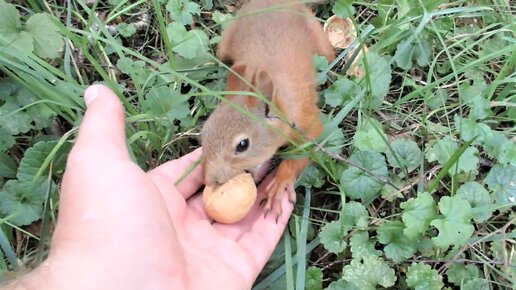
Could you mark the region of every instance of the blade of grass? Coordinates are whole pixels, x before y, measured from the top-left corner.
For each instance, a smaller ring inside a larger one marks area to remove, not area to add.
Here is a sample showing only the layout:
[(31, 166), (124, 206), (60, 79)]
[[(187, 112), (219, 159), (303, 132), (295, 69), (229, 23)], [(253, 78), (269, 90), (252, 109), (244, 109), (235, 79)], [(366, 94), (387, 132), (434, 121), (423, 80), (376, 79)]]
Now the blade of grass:
[[(296, 290), (300, 290), (304, 289), (305, 285), (306, 263), (306, 258), (307, 254), (306, 250), (307, 240), (307, 236), (309, 223), (309, 219), (311, 200), (311, 189), (306, 187), (306, 191), (302, 218), (300, 224), (300, 231), (296, 235), (297, 248), (296, 255), (298, 259), (296, 274)], [(296, 225), (299, 224), (296, 220)], [(297, 220), (297, 217), (294, 218)]]

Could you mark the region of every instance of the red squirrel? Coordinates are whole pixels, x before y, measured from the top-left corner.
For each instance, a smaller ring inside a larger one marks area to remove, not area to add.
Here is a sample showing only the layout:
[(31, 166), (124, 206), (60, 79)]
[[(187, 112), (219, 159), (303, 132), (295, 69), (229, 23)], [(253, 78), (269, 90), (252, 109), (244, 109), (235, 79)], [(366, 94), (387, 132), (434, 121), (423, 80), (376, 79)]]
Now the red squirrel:
[[(201, 134), (203, 153), (202, 165), (205, 183), (210, 186), (220, 185), (237, 175), (247, 172), (253, 174), (276, 153), (279, 148), (288, 143), (286, 136), (296, 141), (312, 140), (319, 136), (323, 129), (317, 105), (316, 80), (312, 58), (314, 54), (325, 56), (329, 62), (335, 58), (335, 52), (321, 26), (307, 7), (292, 0), (250, 0), (241, 7), (235, 18), (223, 32), (217, 51), (217, 57), (224, 63), (231, 65), (231, 69), (246, 80), (274, 105), (269, 108), (266, 102), (253, 96), (229, 94), (225, 96), (226, 100), (252, 114), (252, 118), (224, 102), (220, 103), (205, 122)], [(272, 210), (278, 217), (281, 213), (281, 198), (286, 189), (290, 201), (294, 203), (296, 199), (294, 185), (297, 178), (309, 162), (308, 158), (291, 160), (282, 160), (277, 169), (272, 180), (266, 187), (266, 195), (265, 214)], [(226, 91), (254, 91), (235, 74), (228, 72), (226, 86)]]

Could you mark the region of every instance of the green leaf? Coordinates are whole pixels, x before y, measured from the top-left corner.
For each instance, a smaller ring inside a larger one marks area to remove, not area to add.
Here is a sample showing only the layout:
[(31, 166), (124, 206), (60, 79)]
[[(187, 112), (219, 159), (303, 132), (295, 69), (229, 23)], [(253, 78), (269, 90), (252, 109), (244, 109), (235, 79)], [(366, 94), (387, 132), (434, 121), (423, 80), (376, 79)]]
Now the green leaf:
[(346, 143), (346, 139), (341, 129), (340, 128), (332, 129), (328, 128), (329, 123), (330, 122), (326, 123), (325, 122), (325, 127), (324, 132), (320, 137), (322, 141), (320, 143), (325, 149), (327, 151), (334, 154), (340, 154), (345, 143)]
[(412, 257), (416, 250), (416, 242), (404, 235), (403, 231), (405, 227), (401, 221), (391, 221), (381, 224), (377, 229), (377, 233), (378, 239), (380, 243), (386, 245), (384, 250), (386, 257), (397, 263), (401, 262)]
[(509, 165), (503, 165), (497, 164), (493, 166), (484, 180), (488, 187), (492, 192), (497, 203), (501, 204), (512, 203), (516, 202), (516, 167)]
[(417, 250), (422, 256), (427, 257), (431, 257), (437, 255), (438, 250), (440, 253), (440, 249), (436, 249), (433, 244), (432, 240), (427, 236), (425, 236), (420, 239), (419, 240), (417, 244)]
[[(449, 136), (447, 136), (442, 139), (438, 140), (426, 153), (426, 157), (429, 162), (432, 162), (437, 160), (439, 164), (444, 165), (453, 155), (459, 148), (459, 145)], [(477, 155), (477, 149), (473, 147), (468, 147), (455, 163), (448, 171), (449, 174), (452, 174), (466, 172), (471, 172), (476, 173), (478, 167), (479, 159)]]
[(10, 135), (16, 135), (22, 133), (26, 133), (32, 128), (31, 119), (24, 111), (20, 110), (20, 106), (17, 101), (14, 97), (10, 97), (0, 108), (0, 127), (4, 129)]
[(360, 88), (356, 83), (342, 76), (337, 79), (337, 81), (332, 84), (329, 88), (324, 91), (324, 99), (326, 104), (332, 107), (342, 106), (347, 102), (351, 100), (354, 96), (358, 95)]
[(341, 211), (340, 219), (342, 224), (351, 227), (356, 226), (357, 229), (361, 229), (363, 230), (367, 229), (369, 221), (369, 215), (367, 210), (363, 204), (353, 201), (351, 201), (344, 204)]
[(444, 284), (442, 281), (442, 276), (439, 275), (437, 271), (433, 269), (428, 265), (421, 263), (413, 263), (408, 269), (406, 282), (408, 286), (412, 289), (419, 290), (438, 290), (443, 288)]
[(423, 39), (414, 39), (412, 38), (401, 41), (397, 46), (395, 54), (393, 58), (397, 65), (399, 67), (405, 70), (408, 70), (412, 68), (414, 59), (418, 64), (420, 66), (424, 66), (429, 65), (431, 56), (432, 50), (429, 42)]
[(387, 159), (390, 165), (395, 168), (406, 168), (410, 172), (417, 168), (421, 164), (422, 160), (422, 153), (417, 144), (413, 141), (409, 140), (397, 139), (391, 143), (392, 151), (387, 149)]
[(472, 265), (466, 265), (459, 263), (455, 263), (450, 266), (450, 268), (445, 272), (448, 277), (448, 281), (452, 283), (457, 286), (460, 286), (472, 279), (479, 277), (479, 270), (476, 266)]
[(231, 22), (231, 19), (235, 18), (230, 14), (229, 13), (227, 14), (221, 13), (221, 12), (217, 10), (213, 12), (212, 16), (212, 20), (216, 23), (220, 25), (221, 25), (222, 29), (223, 30), (228, 27), (228, 26)]
[(316, 166), (312, 164), (303, 170), (297, 181), (297, 184), (308, 188), (315, 187), (315, 188), (319, 188), (324, 185), (325, 181), (325, 174)]
[(365, 62), (361, 62), (361, 67), (369, 76), (371, 87), (371, 95), (367, 96), (366, 100), (365, 107), (371, 109), (375, 109), (379, 108), (388, 92), (391, 81), (392, 76), (392, 72), (391, 67), (389, 63), (389, 57), (385, 56), (381, 57), (376, 52), (368, 51), (365, 55), (368, 64), (366, 69), (363, 67)]
[(492, 130), (489, 135), (487, 134), (484, 141), (482, 145), (484, 150), (490, 157), (495, 158), (502, 164), (506, 164), (508, 163), (516, 167), (516, 146), (515, 142), (510, 140), (501, 132)]
[(444, 195), (439, 202), (438, 205), (440, 211), (444, 216), (444, 218), (436, 219), (431, 222), (431, 225), (435, 227), (439, 230), (439, 235), (431, 239), (435, 245), (441, 248), (447, 248), (452, 245), (461, 246), (465, 244), (472, 235), (474, 231), (473, 225), (471, 224), (472, 212), (469, 202), (458, 196), (449, 197)]
[(14, 178), (16, 174), (17, 166), (15, 162), (7, 153), (0, 151), (0, 177), (13, 178)]
[(346, 17), (351, 18), (355, 14), (355, 10), (353, 6), (352, 5), (353, 1), (351, 0), (336, 0), (333, 6), (332, 11), (334, 14), (341, 18), (345, 18)]
[(166, 6), (167, 11), (171, 14), (172, 19), (184, 25), (188, 25), (192, 24), (193, 20), (193, 15), (200, 15), (200, 6), (192, 1), (186, 0), (169, 0)]
[(404, 70), (409, 70), (412, 66), (412, 59), (414, 51), (414, 45), (412, 44), (410, 39), (408, 39), (401, 41), (397, 46), (397, 48), (395, 54), (393, 58), (397, 65), (399, 67)]
[[(346, 194), (353, 199), (361, 199), (364, 201), (370, 200), (378, 196), (379, 191), (382, 190), (383, 182), (377, 178), (385, 179), (387, 176), (387, 168), (384, 157), (380, 153), (367, 151), (361, 151), (353, 154), (349, 159), (354, 164), (368, 171), (369, 173), (363, 171), (362, 169), (352, 166), (342, 172), (340, 183)], [(372, 176), (368, 173), (375, 174)]]
[(321, 290), (322, 288), (323, 273), (321, 269), (316, 267), (310, 267), (306, 270), (305, 283), (305, 288), (303, 289), (310, 290)]
[(461, 286), (461, 290), (472, 290), (485, 289), (489, 289), (490, 282), (488, 280), (479, 278), (472, 278), (472, 279), (466, 282), (462, 285)]
[(469, 202), (472, 208), (473, 215), (473, 219), (478, 223), (485, 222), (490, 218), (492, 214), (492, 210), (488, 209), (483, 209), (481, 208), (491, 205), (492, 201), (491, 197), (488, 192), (483, 186), (476, 182), (467, 182), (460, 187), (457, 191), (456, 196), (458, 196)]
[(0, 150), (4, 150), (9, 148), (16, 142), (13, 136), (26, 133), (31, 129), (35, 129), (39, 130), (47, 127), (51, 125), (54, 117), (56, 114), (45, 105), (41, 104), (33, 105), (38, 100), (34, 95), (24, 88), (16, 84), (14, 79), (9, 78), (0, 79), (0, 103), (3, 99), (3, 105), (0, 105), (0, 137)]
[(476, 138), (472, 144), (480, 144), (492, 134), (492, 131), (489, 126), (481, 123), (477, 123), (477, 121), (472, 119), (466, 118), (461, 118), (457, 113), (454, 117), (455, 125), (457, 130), (460, 134), (461, 139), (468, 142)]
[(40, 100), (33, 94), (23, 87), (17, 86), (17, 91), (11, 96), (16, 97), (17, 102), (20, 107), (26, 107), (23, 112), (27, 114), (32, 121), (32, 129), (40, 130), (44, 128), (50, 127), (53, 123), (56, 112), (51, 109), (46, 105), (42, 103), (34, 104)]
[(399, 176), (390, 172), (389, 175), (388, 179), (391, 183), (385, 183), (381, 191), (381, 195), (382, 199), (392, 202), (396, 199), (400, 198), (404, 198), (404, 196), (399, 189), (404, 187), (406, 184)]
[(42, 58), (54, 59), (60, 56), (60, 53), (63, 49), (64, 41), (58, 29), (51, 19), (52, 16), (46, 13), (38, 13), (29, 18), (26, 24), (25, 31), (30, 34), (33, 39), (34, 49), (34, 53)]
[(150, 73), (146, 67), (146, 63), (141, 60), (133, 61), (127, 57), (123, 57), (117, 61), (116, 66), (121, 72), (132, 77), (135, 82), (139, 82), (144, 83), (149, 77)]
[(22, 25), (20, 19), (20, 15), (15, 6), (4, 1), (5, 0), (0, 0), (0, 34), (5, 35), (8, 39), (12, 39), (14, 35), (18, 34), (22, 30)]
[(2, 151), (6, 150), (10, 148), (15, 144), (16, 144), (16, 139), (12, 136), (13, 135), (4, 128), (0, 126), (0, 136), (2, 136), (2, 138), (0, 138), (0, 151)]
[(148, 92), (142, 105), (143, 110), (157, 117), (166, 117), (169, 121), (185, 119), (190, 113), (188, 105), (188, 99), (184, 96), (180, 94), (180, 92), (169, 86), (163, 86), (159, 87), (154, 87)]
[(512, 166), (516, 166), (516, 144), (514, 141), (508, 140), (501, 145), (499, 150), (499, 154), (497, 158), (500, 163), (503, 164), (511, 164)]
[(435, 92), (427, 96), (425, 96), (425, 102), (423, 102), (431, 108), (429, 109), (435, 110), (444, 106), (449, 97), (448, 91), (444, 89), (440, 88), (438, 88)]
[(332, 282), (325, 290), (361, 290), (358, 288), (353, 284), (352, 284), (341, 278), (341, 279)]
[(431, 221), (435, 218), (436, 214), (436, 209), (435, 202), (431, 195), (427, 192), (422, 192), (417, 194), (417, 198), (411, 198), (405, 202), (401, 202), (400, 206), (403, 210), (402, 219), (405, 225), (404, 234), (408, 237), (412, 239), (418, 239), (421, 235), (425, 233), (429, 226)]
[(432, 48), (430, 44), (427, 40), (423, 39), (419, 39), (415, 42), (414, 47), (414, 57), (419, 66), (423, 67), (429, 65), (430, 63), (431, 58), (432, 54)]
[(366, 118), (360, 125), (355, 134), (353, 138), (353, 145), (358, 149), (362, 151), (367, 151), (382, 152), (386, 150), (387, 146), (386, 142), (387, 138), (384, 132), (382, 124), (378, 121), (372, 118)]
[(343, 267), (343, 279), (354, 285), (357, 288), (363, 290), (376, 290), (376, 285), (380, 285), (384, 287), (389, 287), (393, 286), (396, 280), (395, 272), (388, 265), (383, 259), (373, 256), (367, 256), (362, 259), (353, 259), (350, 264)]
[[(328, 61), (326, 57), (321, 55), (314, 54), (312, 57), (313, 62), (316, 73), (316, 83), (317, 85), (321, 85), (326, 83), (328, 79), (328, 70), (327, 72), (328, 66)], [(341, 78), (345, 78), (343, 77), (342, 77), (338, 79), (340, 80)], [(329, 88), (325, 90), (326, 92)]]
[[(45, 161), (49, 158), (53, 158), (53, 166), (54, 173), (58, 168), (63, 169), (67, 157), (67, 153), (71, 150), (71, 143), (65, 143), (55, 152), (54, 156), (49, 156), (58, 143), (54, 141), (43, 141), (37, 143), (32, 147), (26, 150), (24, 156), (20, 162), (17, 174), (17, 178), (21, 183), (34, 184), (38, 184), (48, 178), (49, 164), (44, 168)], [(40, 175), (38, 177), (38, 171)]]
[(177, 22), (174, 22), (167, 26), (167, 33), (173, 45), (172, 50), (182, 57), (190, 59), (197, 57), (205, 56), (208, 51), (209, 39), (207, 34), (203, 31), (198, 29), (194, 29), (187, 31), (185, 27)]
[(9, 180), (0, 192), (0, 213), (5, 217), (9, 217), (8, 220), (17, 226), (22, 226), (27, 225), (41, 218), (43, 207), (43, 203), (45, 199), (48, 182), (40, 182), (37, 187), (29, 187), (28, 184), (22, 184), (17, 180)]
[(469, 118), (476, 120), (479, 119), (483, 119), (491, 115), (490, 105), (488, 100), (483, 96), (483, 92), (487, 86), (484, 82), (476, 82), (472, 85), (466, 83), (462, 84), (459, 88), (459, 96), (462, 101), (470, 108)]
[(28, 53), (32, 52), (34, 48), (33, 43), (33, 39), (27, 32), (23, 31), (23, 27), (20, 18), (20, 14), (14, 5), (7, 3), (3, 0), (0, 0), (0, 35), (6, 38), (1, 44), (5, 46), (15, 47), (23, 51)]
[(378, 257), (383, 253), (380, 251), (375, 249), (375, 242), (370, 239), (367, 231), (359, 231), (361, 232), (356, 232), (351, 236), (350, 241), (352, 256), (355, 259), (359, 259), (364, 258), (369, 256), (373, 256)]
[(125, 23), (121, 23), (117, 25), (118, 32), (123, 36), (127, 38), (131, 37), (132, 36), (136, 33), (136, 26), (132, 23), (129, 24)]
[(319, 236), (321, 243), (327, 251), (336, 254), (341, 253), (345, 249), (347, 245), (345, 241), (344, 242), (344, 237), (349, 229), (345, 229), (341, 224), (340, 221), (333, 221), (328, 223), (322, 227)]

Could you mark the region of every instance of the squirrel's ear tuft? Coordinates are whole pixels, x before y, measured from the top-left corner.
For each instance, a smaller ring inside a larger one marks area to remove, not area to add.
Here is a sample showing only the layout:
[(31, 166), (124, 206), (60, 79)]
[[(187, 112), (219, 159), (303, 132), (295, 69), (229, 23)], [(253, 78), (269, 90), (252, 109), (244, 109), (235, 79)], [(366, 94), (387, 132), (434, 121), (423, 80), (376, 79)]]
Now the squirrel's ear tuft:
[(231, 66), (231, 70), (233, 70), (233, 72), (229, 71), (228, 72), (226, 84), (226, 90), (229, 91), (241, 91), (245, 90), (245, 85), (243, 81), (239, 78), (239, 76), (243, 78), (245, 77), (245, 75), (246, 65), (242, 63), (238, 63)]

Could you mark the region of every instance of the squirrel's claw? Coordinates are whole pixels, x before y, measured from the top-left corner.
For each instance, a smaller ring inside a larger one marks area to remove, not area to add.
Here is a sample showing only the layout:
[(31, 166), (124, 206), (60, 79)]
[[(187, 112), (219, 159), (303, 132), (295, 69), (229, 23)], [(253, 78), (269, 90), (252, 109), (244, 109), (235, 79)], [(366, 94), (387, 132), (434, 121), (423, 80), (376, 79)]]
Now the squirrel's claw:
[(294, 188), (294, 184), (295, 180), (290, 179), (290, 178), (282, 180), (276, 175), (266, 187), (266, 195), (267, 193), (266, 202), (264, 208), (265, 213), (263, 217), (266, 217), (268, 213), (272, 211), (276, 216), (276, 223), (277, 223), (282, 212), (282, 205), (281, 203), (284, 192), (287, 191), (288, 197), (290, 202), (294, 204), (296, 201), (296, 194)]

